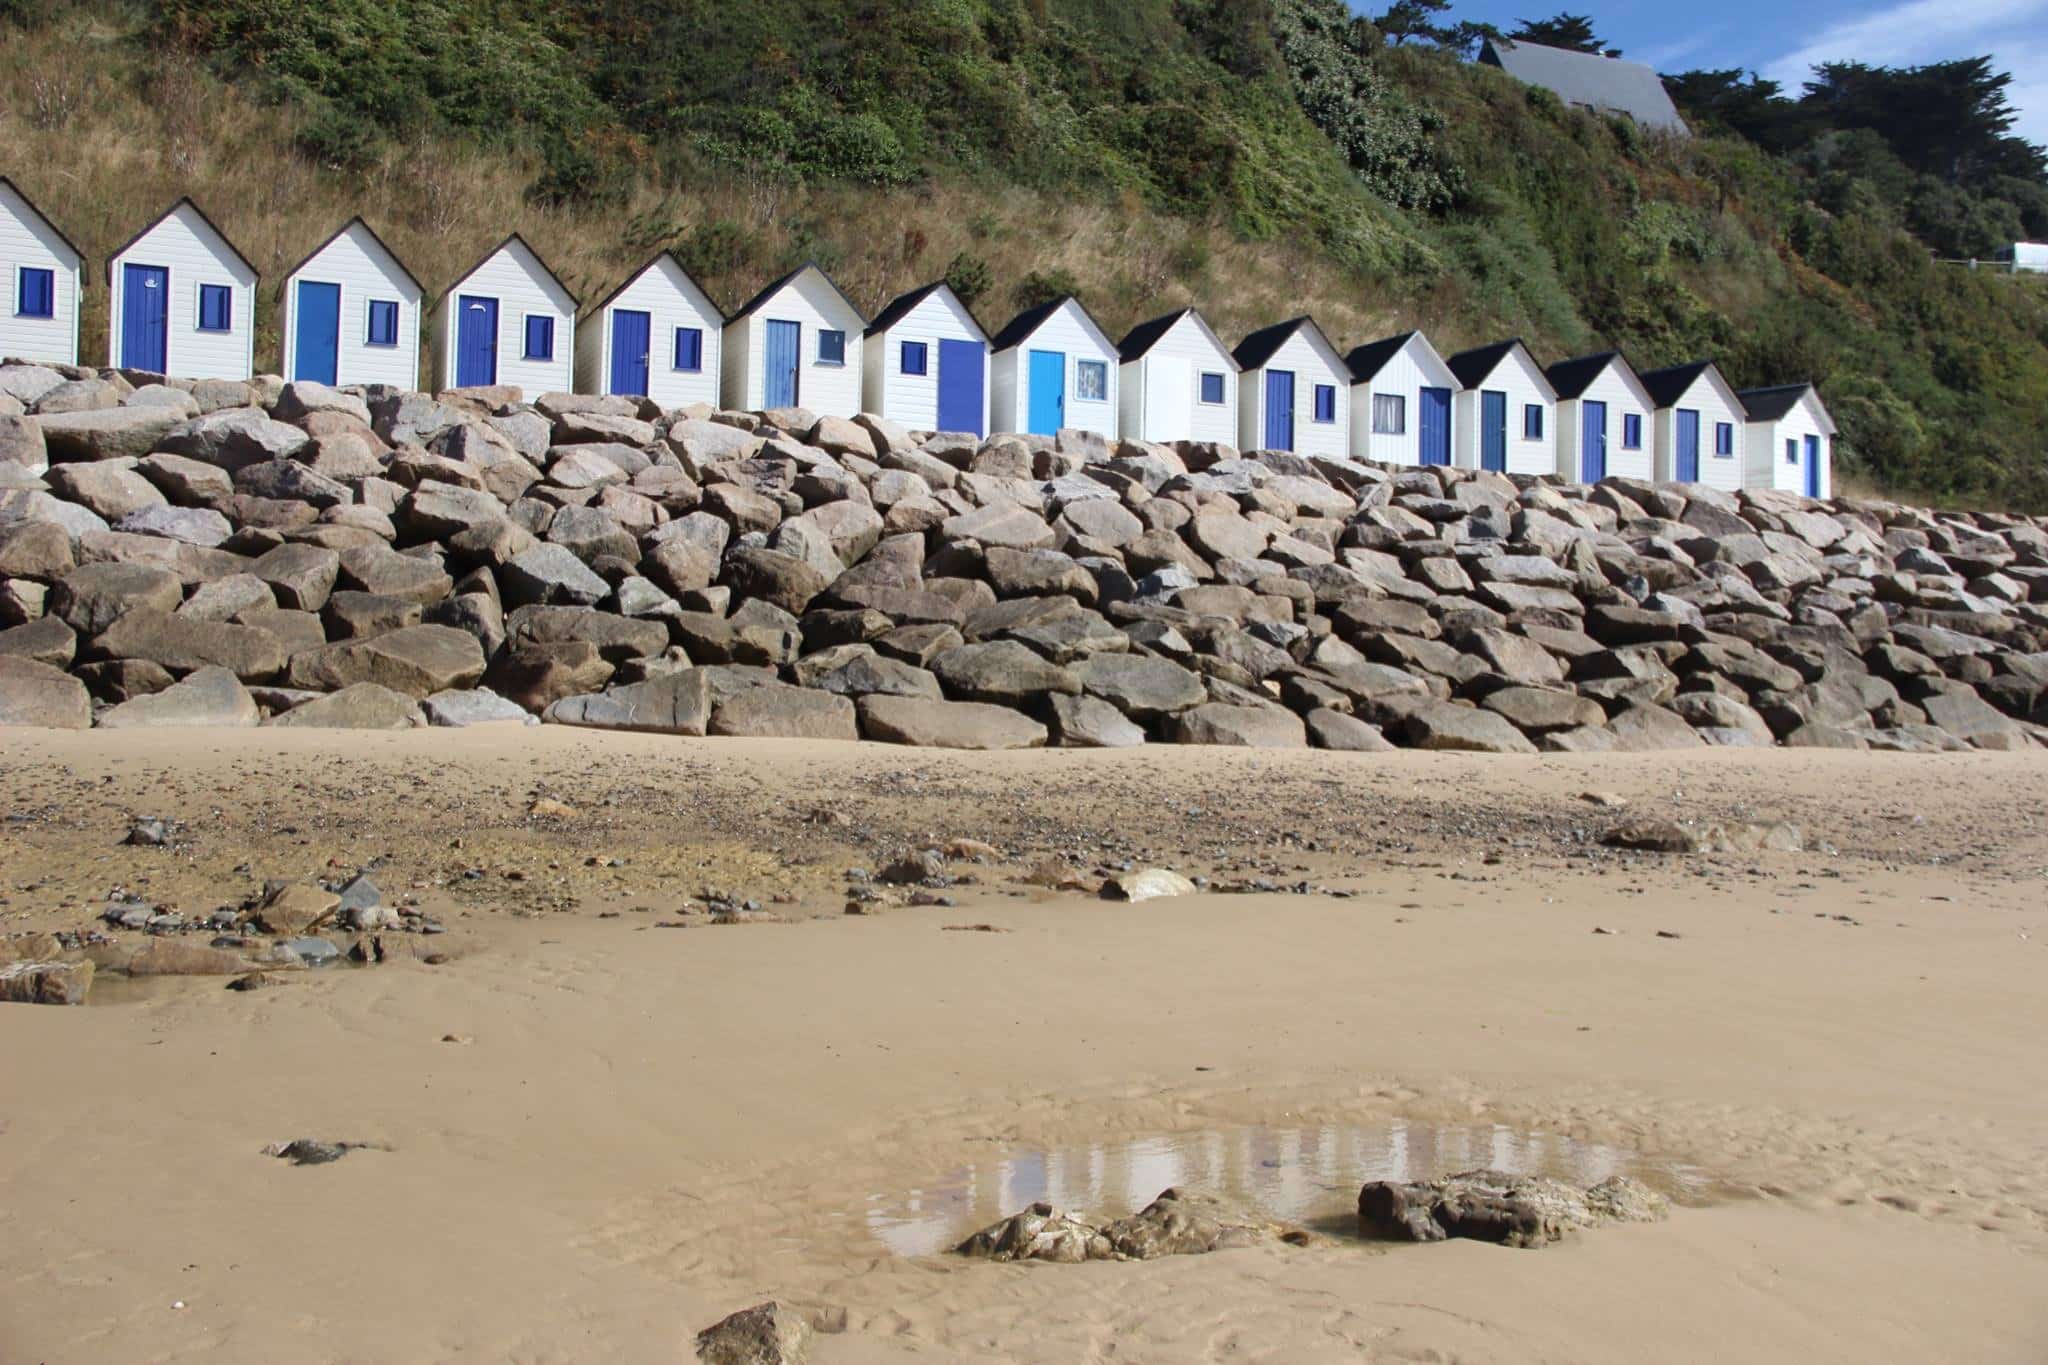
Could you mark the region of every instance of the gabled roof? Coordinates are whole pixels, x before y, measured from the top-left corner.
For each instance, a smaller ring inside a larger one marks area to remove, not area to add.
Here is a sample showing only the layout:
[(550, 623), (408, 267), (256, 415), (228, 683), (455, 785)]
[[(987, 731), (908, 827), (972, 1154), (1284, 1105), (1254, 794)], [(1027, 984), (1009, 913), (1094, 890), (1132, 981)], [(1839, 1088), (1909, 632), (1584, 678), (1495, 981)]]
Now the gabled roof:
[(1627, 115), (1644, 126), (1684, 133), (1689, 132), (1657, 73), (1645, 64), (1600, 55), (1499, 38), (1485, 41), (1478, 60), (1497, 67), (1525, 83), (1549, 88), (1567, 103)]
[(398, 255), (381, 238), (359, 214), (349, 220), (286, 272), (285, 278), (289, 280), (353, 227), (360, 225), (363, 229), (405, 277), (415, 290), (424, 294), (424, 288)]
[(1618, 363), (1633, 376), (1633, 371), (1618, 351), (1610, 350), (1555, 363), (1544, 372), (1560, 400), (1576, 399), (1612, 363)]
[(1311, 316), (1305, 314), (1249, 333), (1231, 353), (1241, 370), (1248, 371), (1260, 368), (1293, 336), (1305, 328), (1335, 356), (1337, 350)]
[(457, 275), (444, 295), (474, 274), (493, 257), (515, 243), (528, 253), (543, 272), (570, 301), (570, 314), (575, 314), (581, 306), (578, 300), (535, 249), (517, 232), (513, 232), (477, 259), (469, 268)]
[(1140, 359), (1181, 320), (1196, 312), (1188, 306), (1160, 316), (1139, 324), (1131, 329), (1118, 345), (1119, 358), (1126, 363)]
[(1081, 302), (1072, 295), (1065, 295), (1020, 312), (991, 340), (991, 351), (1000, 352), (1021, 344), (1066, 303), (1072, 302), (1090, 329), (1101, 339), (1105, 349), (1113, 351), (1117, 349), (1109, 341), (1107, 335)]
[(114, 262), (143, 238), (183, 207), (189, 206), (205, 225), (249, 272), (255, 281), (260, 282), (261, 274), (196, 202), (188, 196), (182, 196), (109, 255), (106, 262), (107, 279), (111, 285)]
[(1419, 330), (1412, 330), (1355, 347), (1344, 359), (1355, 383), (1365, 382), (1373, 378), (1406, 346), (1410, 339), (1420, 335)]
[(1703, 374), (1716, 369), (1713, 362), (1709, 360), (1692, 362), (1638, 373), (1638, 378), (1650, 395), (1656, 408), (1671, 407), (1677, 403), (1696, 380)]
[(614, 289), (586, 311), (582, 316), (587, 317), (600, 313), (627, 288), (662, 261), (664, 257), (669, 258), (686, 280), (711, 305), (713, 312), (723, 316), (716, 301), (688, 271), (670, 249), (664, 248), (657, 251), (639, 266), (625, 276)]
[(886, 305), (868, 326), (864, 335), (872, 336), (885, 330), (900, 321), (920, 304), (941, 290), (945, 292), (986, 341), (986, 330), (957, 293), (942, 279), (927, 284), (898, 296)]
[(782, 276), (772, 281), (738, 310), (724, 320), (728, 325), (755, 312), (777, 293), (807, 271), (816, 271), (819, 276), (860, 323), (861, 328), (868, 326), (865, 316), (851, 301), (824, 270), (814, 262), (806, 262)]
[[(1742, 390), (1737, 395), (1750, 421), (1775, 421), (1784, 417), (1810, 393), (1825, 417), (1825, 406), (1820, 400), (1816, 386), (1809, 381), (1790, 384)], [(1827, 423), (1832, 427), (1831, 417)]]
[(51, 218), (41, 210), (20, 187), (4, 175), (0, 175), (0, 186), (4, 186), (20, 199), (27, 208), (78, 257), (81, 269), (86, 258), (85, 254)]

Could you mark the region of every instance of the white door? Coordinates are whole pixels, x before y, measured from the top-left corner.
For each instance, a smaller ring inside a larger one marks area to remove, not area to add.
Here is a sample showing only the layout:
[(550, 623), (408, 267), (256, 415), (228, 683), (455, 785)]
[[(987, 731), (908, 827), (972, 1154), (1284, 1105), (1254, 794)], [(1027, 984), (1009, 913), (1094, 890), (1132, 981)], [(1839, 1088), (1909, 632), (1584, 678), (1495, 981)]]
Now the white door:
[(1184, 357), (1154, 356), (1147, 375), (1144, 419), (1146, 438), (1157, 443), (1190, 438), (1193, 400), (1192, 361)]

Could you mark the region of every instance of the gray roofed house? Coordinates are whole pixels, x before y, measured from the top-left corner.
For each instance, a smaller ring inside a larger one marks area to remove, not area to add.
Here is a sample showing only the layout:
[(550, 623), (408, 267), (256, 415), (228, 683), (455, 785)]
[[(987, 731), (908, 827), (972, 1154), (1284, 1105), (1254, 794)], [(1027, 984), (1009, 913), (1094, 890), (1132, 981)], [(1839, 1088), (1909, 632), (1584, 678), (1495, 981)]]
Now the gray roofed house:
[(1550, 89), (1568, 104), (1605, 112), (1626, 114), (1642, 126), (1689, 136), (1689, 131), (1654, 69), (1640, 62), (1504, 39), (1487, 39), (1477, 60), (1497, 67), (1525, 83)]

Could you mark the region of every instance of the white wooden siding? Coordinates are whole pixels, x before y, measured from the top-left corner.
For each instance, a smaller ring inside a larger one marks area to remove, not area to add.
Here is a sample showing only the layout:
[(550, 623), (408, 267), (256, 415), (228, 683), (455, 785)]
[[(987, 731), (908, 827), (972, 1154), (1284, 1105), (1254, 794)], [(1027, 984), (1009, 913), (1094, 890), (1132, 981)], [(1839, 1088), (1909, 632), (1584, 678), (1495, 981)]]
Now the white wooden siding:
[[(1512, 474), (1541, 475), (1555, 472), (1556, 408), (1547, 382), (1523, 349), (1511, 349), (1477, 387), (1456, 392), (1453, 401), (1453, 433), (1454, 463), (1460, 468), (1479, 469), (1481, 394), (1489, 390), (1506, 394), (1506, 472)], [(1525, 409), (1532, 405), (1542, 409), (1541, 436), (1533, 438), (1526, 437)]]
[[(1677, 411), (1690, 410), (1699, 413), (1699, 483), (1731, 493), (1741, 488), (1745, 461), (1745, 415), (1732, 390), (1716, 383), (1710, 370), (1701, 372), (1672, 406), (1656, 410), (1654, 426), (1655, 477), (1661, 481), (1677, 481)], [(1717, 425), (1726, 423), (1732, 430), (1732, 454), (1725, 456), (1715, 455)]]
[[(1181, 316), (1140, 359), (1119, 366), (1119, 433), (1128, 438), (1161, 443), (1188, 440), (1235, 446), (1238, 441), (1238, 375), (1228, 350), (1195, 315)], [(1201, 374), (1222, 375), (1223, 402), (1201, 403)], [(1181, 380), (1169, 370), (1185, 372), (1188, 403), (1169, 411), (1155, 399), (1177, 392)]]
[[(886, 328), (862, 339), (864, 409), (915, 430), (937, 430), (941, 339), (987, 345), (985, 335), (950, 290), (936, 289)], [(902, 372), (902, 345), (908, 341), (926, 345), (926, 374), (909, 376)], [(985, 354), (980, 395), (982, 433), (989, 430), (989, 391), (987, 358)]]
[[(254, 373), (255, 273), (211, 227), (193, 205), (182, 202), (111, 261), (109, 282), (109, 365), (122, 367), (120, 348), (124, 299), (124, 267), (130, 264), (168, 268), (168, 290), (165, 372), (169, 377), (244, 380)], [(230, 328), (222, 333), (198, 330), (200, 285), (227, 285), (231, 291)]]
[[(301, 281), (338, 284), (340, 288), (339, 338), (336, 382), (341, 385), (386, 384), (411, 391), (419, 384), (419, 365), (421, 292), (365, 225), (354, 222), (286, 279), (280, 300), (280, 328), (282, 336), (282, 375), (294, 378), (297, 360), (296, 289)], [(395, 302), (398, 306), (396, 346), (375, 346), (368, 343), (368, 312), (371, 301)]]
[[(821, 416), (853, 417), (860, 413), (864, 323), (818, 271), (806, 269), (747, 315), (726, 328), (723, 343), (726, 349), (724, 402), (750, 411), (765, 407), (765, 321), (794, 321), (800, 325), (797, 406)], [(818, 333), (824, 329), (838, 329), (846, 334), (843, 366), (820, 365), (817, 360)]]
[[(1266, 411), (1267, 371), (1288, 371), (1294, 375), (1294, 452), (1303, 455), (1343, 458), (1350, 452), (1350, 379), (1341, 357), (1318, 341), (1306, 327), (1296, 330), (1260, 367), (1242, 372), (1238, 379), (1239, 447), (1247, 451), (1266, 447)], [(1314, 416), (1314, 389), (1323, 384), (1335, 389), (1333, 421), (1317, 422)]]
[[(0, 183), (0, 356), (76, 365), (79, 346), (79, 317), (83, 280), (83, 261), (24, 198), (5, 183)], [(52, 310), (48, 318), (20, 316), (18, 294), (20, 273), (23, 268), (50, 270), (52, 277)]]
[[(437, 388), (452, 388), (456, 383), (459, 327), (449, 321), (462, 295), (498, 300), (496, 384), (518, 387), (525, 396), (572, 391), (576, 332), (574, 300), (531, 251), (516, 239), (503, 245), (468, 275), (450, 286), (437, 305)], [(553, 355), (544, 361), (525, 359), (525, 319), (532, 314), (554, 319)]]
[(761, 390), (758, 362), (750, 365), (750, 357), (755, 354), (752, 338), (754, 319), (749, 315), (736, 318), (724, 327), (721, 338), (721, 406), (729, 409), (758, 410)]
[[(1065, 406), (1063, 427), (1092, 431), (1114, 441), (1118, 434), (1118, 397), (1120, 389), (1120, 360), (1114, 347), (1091, 325), (1078, 305), (1069, 298), (1019, 344), (995, 355), (991, 361), (992, 431), (1016, 433), (1027, 432), (1030, 397), (1028, 353), (1034, 350), (1063, 352), (1065, 358)], [(1102, 401), (1084, 401), (1077, 398), (1076, 373), (1079, 361), (1098, 360), (1106, 365), (1105, 393)]]
[[(1744, 436), (1746, 443), (1744, 487), (1755, 489), (1776, 489), (1803, 494), (1806, 489), (1806, 439), (1810, 436), (1818, 438), (1821, 464), (1819, 489), (1823, 498), (1832, 497), (1832, 456), (1833, 424), (1810, 391), (1780, 419), (1745, 423)], [(1797, 441), (1795, 459), (1786, 460), (1785, 441)]]
[[(1611, 361), (1577, 398), (1559, 403), (1556, 410), (1558, 474), (1573, 482), (1583, 481), (1579, 456), (1583, 401), (1604, 401), (1606, 405), (1607, 455), (1606, 476), (1649, 480), (1653, 478), (1654, 442), (1648, 396), (1627, 372)], [(1633, 413), (1641, 418), (1642, 438), (1639, 450), (1623, 448), (1624, 415)]]
[[(646, 312), (649, 317), (648, 393), (643, 395), (667, 410), (701, 402), (718, 406), (720, 389), (723, 323), (722, 315), (671, 256), (664, 254), (647, 266), (601, 308), (583, 320), (577, 344), (576, 375), (578, 391), (590, 394), (609, 394), (612, 374), (613, 312), (620, 310)], [(701, 365), (696, 372), (675, 369), (675, 331), (686, 326), (702, 331)]]
[[(1458, 381), (1424, 338), (1417, 333), (1369, 381), (1353, 384), (1350, 393), (1351, 454), (1358, 458), (1400, 465), (1420, 465), (1420, 391), (1424, 388), (1446, 388), (1453, 392), (1451, 446), (1454, 459), (1459, 440)], [(1373, 396), (1377, 394), (1397, 394), (1404, 399), (1404, 429), (1400, 434), (1373, 432)]]

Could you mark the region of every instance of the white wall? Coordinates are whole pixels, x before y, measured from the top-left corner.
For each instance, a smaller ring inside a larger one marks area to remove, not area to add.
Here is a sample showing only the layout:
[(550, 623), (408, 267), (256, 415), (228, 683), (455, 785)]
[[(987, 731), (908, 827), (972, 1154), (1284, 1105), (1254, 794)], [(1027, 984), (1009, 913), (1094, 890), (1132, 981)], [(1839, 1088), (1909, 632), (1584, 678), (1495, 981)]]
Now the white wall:
[[(120, 339), (124, 300), (124, 267), (129, 264), (168, 268), (169, 301), (167, 315), (166, 374), (181, 378), (246, 379), (254, 373), (255, 273), (205, 221), (193, 204), (181, 203), (111, 261), (109, 296), (109, 364), (121, 368)], [(231, 291), (230, 328), (223, 332), (203, 332), (198, 329), (199, 292), (201, 284), (228, 285)]]
[[(1119, 432), (1126, 438), (1163, 443), (1185, 440), (1212, 442), (1232, 446), (1237, 445), (1238, 377), (1228, 350), (1196, 316), (1188, 313), (1175, 322), (1140, 359), (1119, 366)], [(1200, 377), (1204, 372), (1223, 376), (1223, 402), (1209, 405), (1200, 401)], [(1172, 396), (1182, 391), (1189, 397), (1186, 405), (1172, 403)]]
[[(1559, 402), (1555, 411), (1556, 425), (1557, 472), (1572, 482), (1582, 482), (1579, 447), (1583, 421), (1581, 404), (1585, 401), (1606, 402), (1607, 457), (1606, 476), (1649, 480), (1653, 478), (1654, 439), (1648, 395), (1621, 368), (1611, 362), (1577, 399)], [(1632, 412), (1642, 418), (1641, 448), (1631, 451), (1623, 447), (1624, 415)]]
[[(6, 184), (0, 182), (0, 356), (76, 365), (78, 357), (80, 300), (82, 292), (82, 260), (23, 197)], [(46, 269), (52, 272), (52, 310), (49, 318), (22, 317), (18, 313), (19, 270), (23, 267)]]
[[(1266, 409), (1267, 373), (1276, 369), (1294, 374), (1294, 453), (1342, 458), (1349, 454), (1351, 438), (1349, 405), (1351, 384), (1343, 362), (1332, 350), (1320, 345), (1307, 327), (1297, 329), (1261, 366), (1239, 375), (1239, 447), (1247, 451), (1266, 447)], [(1318, 384), (1335, 388), (1333, 421), (1317, 422), (1314, 418), (1313, 391)]]
[[(981, 329), (948, 289), (935, 289), (889, 327), (863, 339), (863, 409), (916, 430), (937, 430), (941, 339), (987, 344)], [(901, 367), (903, 342), (922, 342), (926, 347), (927, 370), (924, 375), (905, 375)], [(985, 352), (980, 390), (980, 432), (990, 429), (988, 357)]]
[[(599, 310), (582, 320), (577, 343), (576, 378), (578, 391), (590, 394), (609, 394), (612, 374), (613, 312), (621, 309), (649, 314), (648, 389), (645, 396), (667, 410), (699, 403), (718, 404), (721, 380), (723, 317), (674, 259), (664, 253), (639, 273)], [(696, 371), (675, 370), (675, 330), (680, 327), (694, 327), (702, 331), (701, 368)]]
[[(1510, 350), (1478, 386), (1456, 392), (1453, 399), (1453, 461), (1459, 468), (1480, 469), (1480, 428), (1481, 394), (1487, 390), (1506, 394), (1506, 473), (1537, 475), (1552, 473), (1556, 468), (1555, 442), (1557, 412), (1547, 383), (1523, 349)], [(1542, 410), (1541, 437), (1526, 438), (1525, 409), (1532, 404)]]
[[(1077, 304), (1069, 298), (1018, 345), (991, 357), (991, 431), (1018, 433), (1028, 431), (1029, 397), (1029, 352), (1036, 350), (1062, 352), (1066, 361), (1064, 427), (1092, 431), (1113, 440), (1118, 434), (1119, 357), (1114, 347), (1092, 327)], [(1107, 366), (1103, 401), (1080, 401), (1076, 386), (1077, 364), (1084, 360), (1099, 360)]]
[[(1810, 392), (1783, 417), (1775, 421), (1749, 422), (1745, 428), (1745, 487), (1756, 489), (1776, 489), (1803, 494), (1806, 488), (1806, 437), (1818, 437), (1821, 465), (1820, 496), (1831, 497), (1832, 428)], [(1787, 439), (1798, 441), (1796, 459), (1788, 462), (1784, 453)]]
[[(1715, 382), (1710, 371), (1700, 373), (1671, 407), (1657, 409), (1654, 418), (1655, 477), (1661, 481), (1677, 481), (1677, 412), (1683, 409), (1699, 413), (1699, 484), (1734, 493), (1742, 486), (1745, 464), (1746, 416), (1732, 391)], [(1732, 428), (1732, 455), (1716, 456), (1716, 425), (1726, 423)]]
[[(725, 332), (727, 383), (723, 401), (749, 411), (764, 408), (766, 321), (793, 321), (800, 324), (797, 406), (821, 416), (854, 417), (861, 409), (864, 322), (820, 273), (807, 268)], [(832, 328), (846, 332), (843, 366), (817, 364), (818, 332)]]
[[(439, 388), (454, 387), (457, 374), (456, 353), (460, 332), (450, 319), (464, 295), (498, 300), (496, 384), (515, 386), (528, 398), (542, 393), (572, 391), (576, 333), (574, 301), (534, 254), (517, 240), (507, 242), (467, 276), (450, 286), (437, 305), (436, 382)], [(531, 313), (554, 317), (554, 343), (552, 357), (545, 361), (524, 359), (525, 318)]]
[[(1452, 391), (1452, 458), (1457, 456), (1460, 423), (1456, 395), (1461, 385), (1419, 334), (1412, 337), (1369, 381), (1351, 385), (1349, 400), (1351, 436), (1350, 453), (1359, 458), (1393, 464), (1414, 465), (1420, 464), (1420, 390), (1425, 387), (1446, 388)], [(1381, 434), (1372, 432), (1372, 396), (1379, 393), (1399, 394), (1405, 399), (1405, 430), (1399, 434)]]
[[(280, 328), (282, 335), (282, 375), (295, 378), (297, 350), (296, 305), (298, 284), (301, 280), (340, 285), (340, 325), (336, 382), (341, 385), (386, 384), (409, 390), (418, 387), (421, 293), (366, 226), (354, 222), (286, 279), (280, 301)], [(368, 306), (373, 300), (398, 303), (398, 327), (395, 346), (368, 345)]]

